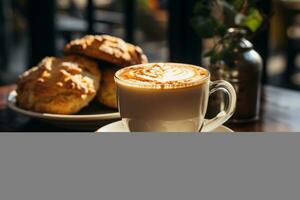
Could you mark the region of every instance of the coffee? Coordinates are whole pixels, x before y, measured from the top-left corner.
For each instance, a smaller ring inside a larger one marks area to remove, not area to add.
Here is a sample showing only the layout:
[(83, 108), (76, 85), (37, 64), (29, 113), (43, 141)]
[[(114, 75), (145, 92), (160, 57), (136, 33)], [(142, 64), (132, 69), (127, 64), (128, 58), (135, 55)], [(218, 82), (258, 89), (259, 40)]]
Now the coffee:
[(146, 64), (124, 68), (118, 71), (115, 76), (117, 87), (118, 104), (120, 113), (123, 120), (131, 131), (191, 131), (200, 130), (206, 110), (209, 93), (209, 75), (208, 71), (202, 68), (191, 65), (170, 63), (158, 63), (156, 64)]
[(141, 65), (129, 67), (119, 70), (116, 74), (116, 76), (119, 80), (124, 81), (125, 84), (135, 87), (139, 87), (161, 89), (169, 89), (182, 88), (197, 85), (204, 79), (208, 76), (208, 72), (202, 68), (191, 65), (184, 64), (162, 63), (156, 63), (158, 64), (145, 65)]

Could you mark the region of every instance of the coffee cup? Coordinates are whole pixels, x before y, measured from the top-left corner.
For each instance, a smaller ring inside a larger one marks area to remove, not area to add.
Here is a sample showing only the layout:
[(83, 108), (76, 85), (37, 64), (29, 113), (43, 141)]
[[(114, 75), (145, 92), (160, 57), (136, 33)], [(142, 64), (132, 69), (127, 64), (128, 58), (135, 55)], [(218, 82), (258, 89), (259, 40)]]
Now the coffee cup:
[[(132, 132), (146, 132), (150, 131), (155, 132), (206, 132), (211, 131), (226, 122), (234, 113), (236, 102), (236, 94), (234, 89), (231, 84), (223, 80), (211, 81), (209, 71), (201, 67), (189, 64), (175, 63), (149, 63), (126, 67), (119, 70), (115, 73), (115, 80), (117, 91), (118, 108), (124, 125)], [(218, 113), (214, 118), (206, 120), (204, 119), (206, 112), (210, 95), (217, 91), (224, 92), (226, 97), (225, 108)]]

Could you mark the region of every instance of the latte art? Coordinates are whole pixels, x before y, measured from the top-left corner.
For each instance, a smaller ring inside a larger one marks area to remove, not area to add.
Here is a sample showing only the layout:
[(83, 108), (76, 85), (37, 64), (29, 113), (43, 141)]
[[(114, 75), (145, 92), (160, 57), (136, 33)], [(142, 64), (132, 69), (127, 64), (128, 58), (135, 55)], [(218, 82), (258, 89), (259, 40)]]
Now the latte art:
[(149, 86), (157, 88), (172, 88), (185, 87), (197, 84), (203, 80), (208, 75), (207, 71), (199, 67), (196, 67), (184, 64), (178, 64), (166, 63), (162, 64), (158, 63), (157, 64), (143, 65), (134, 66), (125, 68), (119, 71), (116, 75), (117, 78), (124, 81), (128, 84), (133, 84), (141, 87), (145, 86)]

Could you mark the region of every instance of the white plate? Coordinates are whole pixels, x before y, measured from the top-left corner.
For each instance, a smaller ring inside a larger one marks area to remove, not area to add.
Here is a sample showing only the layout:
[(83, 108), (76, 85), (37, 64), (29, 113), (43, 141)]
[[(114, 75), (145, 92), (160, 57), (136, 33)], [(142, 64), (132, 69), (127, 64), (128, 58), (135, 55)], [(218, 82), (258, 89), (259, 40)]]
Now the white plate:
[(117, 120), (121, 118), (119, 114), (115, 109), (110, 109), (95, 102), (93, 102), (87, 107), (82, 109), (78, 114), (70, 115), (55, 114), (45, 113), (40, 113), (27, 110), (21, 108), (16, 105), (16, 98), (17, 94), (16, 91), (12, 91), (8, 97), (8, 107), (13, 110), (26, 116), (32, 117), (60, 127), (71, 129), (91, 131), (95, 131), (99, 127)]
[[(121, 121), (114, 122), (104, 126), (97, 130), (96, 132), (129, 132), (129, 130), (125, 128), (122, 121), (120, 120)], [(210, 132), (234, 132), (234, 131), (227, 127), (222, 125), (223, 126), (220, 126), (212, 131)]]

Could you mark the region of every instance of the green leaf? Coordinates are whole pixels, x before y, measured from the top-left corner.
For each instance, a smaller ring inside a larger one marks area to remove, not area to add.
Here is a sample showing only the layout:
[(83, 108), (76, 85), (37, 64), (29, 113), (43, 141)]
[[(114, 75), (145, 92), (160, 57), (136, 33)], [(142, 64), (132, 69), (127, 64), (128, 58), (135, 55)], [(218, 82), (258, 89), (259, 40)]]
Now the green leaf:
[(194, 29), (198, 34), (199, 36), (203, 38), (207, 38), (211, 37), (215, 35), (218, 29), (219, 25), (217, 21), (215, 19), (211, 18), (197, 17), (195, 17), (191, 19), (191, 24)]
[(222, 36), (222, 37), (226, 35), (224, 34), (226, 34), (229, 27), (224, 24), (220, 24), (220, 22), (217, 28), (217, 32), (216, 30), (217, 34), (217, 35)]
[(248, 28), (253, 32), (254, 32), (261, 26), (263, 22), (263, 18), (259, 11), (256, 9), (250, 9), (248, 14), (242, 21), (240, 25), (244, 26)]
[(200, 1), (200, 2), (198, 1), (195, 5), (193, 10), (194, 14), (198, 14), (204, 16), (208, 16), (210, 13), (210, 7), (209, 5), (205, 5), (204, 3)]
[(214, 49), (212, 49), (203, 54), (203, 57), (211, 57), (214, 53)]
[(214, 64), (221, 60), (221, 54), (219, 52), (213, 51), (213, 52), (210, 57), (210, 60), (211, 64)]
[(235, 10), (238, 11), (239, 11), (245, 1), (246, 0), (234, 0), (232, 4), (233, 4)]
[(217, 20), (216, 19), (211, 17), (212, 18), (199, 17), (195, 17), (191, 19), (191, 24), (194, 29), (200, 37), (205, 38), (209, 38), (217, 35), (222, 36), (224, 36), (226, 33), (228, 28), (225, 24), (221, 23)]

